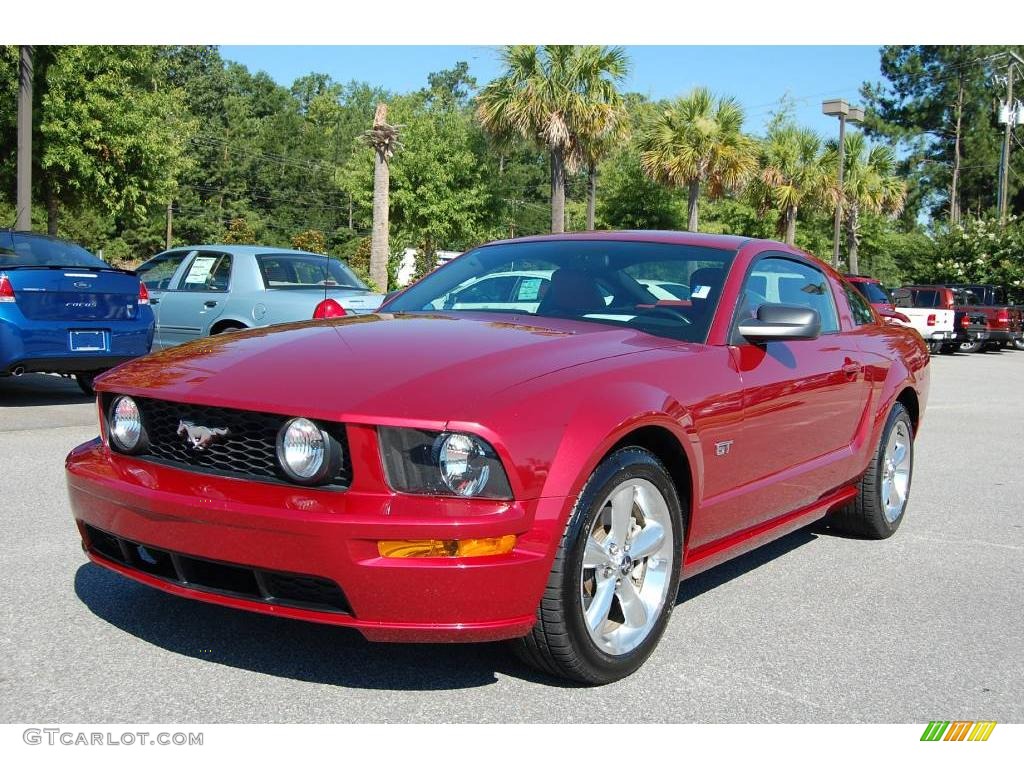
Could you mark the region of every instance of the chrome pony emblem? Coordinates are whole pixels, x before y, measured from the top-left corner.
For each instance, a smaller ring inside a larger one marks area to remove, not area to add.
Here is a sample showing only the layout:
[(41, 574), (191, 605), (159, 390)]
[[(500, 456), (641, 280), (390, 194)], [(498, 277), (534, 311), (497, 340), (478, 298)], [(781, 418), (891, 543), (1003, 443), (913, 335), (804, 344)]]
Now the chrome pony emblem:
[(229, 433), (228, 428), (211, 428), (195, 424), (190, 421), (180, 420), (177, 430), (179, 436), (186, 435), (186, 440), (190, 447), (197, 451), (202, 451)]

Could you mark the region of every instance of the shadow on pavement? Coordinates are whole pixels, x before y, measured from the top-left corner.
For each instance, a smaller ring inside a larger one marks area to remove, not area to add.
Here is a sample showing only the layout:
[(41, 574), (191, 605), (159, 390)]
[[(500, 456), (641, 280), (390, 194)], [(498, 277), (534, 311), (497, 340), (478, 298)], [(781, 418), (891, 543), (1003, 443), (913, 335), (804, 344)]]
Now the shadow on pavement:
[[(495, 683), (497, 673), (549, 686), (579, 688), (576, 684), (541, 674), (520, 663), (501, 643), (461, 644), (378, 644), (366, 642), (355, 630), (261, 615), (180, 598), (123, 578), (89, 562), (76, 570), (74, 591), (86, 607), (99, 618), (148, 643), (182, 655), (283, 678), (330, 685), (377, 690), (442, 690), (479, 687)], [(816, 539), (814, 532), (804, 529), (681, 583), (677, 598), (677, 605), (727, 582)]]
[(74, 379), (65, 378), (60, 376), (29, 373), (19, 377), (0, 377), (0, 407), (25, 407), (47, 405), (77, 404), (92, 402), (94, 398), (84, 394)]
[(516, 660), (500, 643), (472, 644), (376, 644), (367, 642), (354, 630), (261, 615), (180, 598), (129, 580), (89, 562), (77, 569), (74, 588), (79, 599), (99, 618), (148, 643), (179, 654), (250, 671), (307, 682), (364, 689), (429, 691), (479, 687), (494, 684), (498, 673), (546, 685), (576, 687), (533, 671)]

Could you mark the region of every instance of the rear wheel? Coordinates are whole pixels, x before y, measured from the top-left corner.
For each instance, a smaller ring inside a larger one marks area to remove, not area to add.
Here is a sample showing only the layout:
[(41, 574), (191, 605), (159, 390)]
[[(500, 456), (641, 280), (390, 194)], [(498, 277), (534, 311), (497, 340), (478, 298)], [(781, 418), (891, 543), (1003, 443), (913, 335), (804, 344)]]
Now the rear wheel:
[(613, 682), (634, 672), (654, 650), (663, 632), (675, 602), (682, 557), (682, 508), (671, 477), (658, 459), (645, 449), (633, 447), (616, 451), (597, 467), (581, 494), (564, 533), (537, 614), (537, 622), (529, 635), (513, 642), (513, 649), (522, 660), (542, 671), (590, 685)]
[(860, 483), (858, 495), (854, 502), (835, 513), (830, 522), (833, 527), (845, 533), (871, 539), (884, 539), (895, 533), (903, 519), (909, 497), (913, 467), (913, 427), (908, 412), (902, 404), (897, 402), (890, 413), (875, 453)]
[(965, 353), (983, 352), (985, 348), (985, 342), (974, 340), (975, 341), (962, 342), (959, 346), (959, 351)]
[(944, 346), (942, 342), (934, 341), (928, 343), (929, 350), (931, 354), (936, 355), (940, 354), (943, 350)]
[(76, 374), (75, 377), (77, 383), (83, 393), (89, 396), (93, 396), (95, 393), (93, 386), (94, 379), (102, 372), (86, 372)]
[(1013, 347), (1017, 350), (1024, 351), (1024, 338), (1020, 338), (1013, 341)]

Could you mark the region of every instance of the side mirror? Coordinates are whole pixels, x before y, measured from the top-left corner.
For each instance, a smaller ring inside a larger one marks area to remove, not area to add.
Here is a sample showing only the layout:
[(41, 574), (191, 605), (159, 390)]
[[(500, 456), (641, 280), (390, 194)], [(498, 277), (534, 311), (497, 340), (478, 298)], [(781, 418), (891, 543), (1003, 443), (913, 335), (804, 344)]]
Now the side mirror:
[(804, 306), (785, 304), (770, 304), (762, 304), (758, 309), (756, 319), (745, 320), (739, 324), (738, 331), (746, 339), (754, 343), (803, 339), (813, 339), (819, 337), (821, 324), (819, 313), (815, 310)]

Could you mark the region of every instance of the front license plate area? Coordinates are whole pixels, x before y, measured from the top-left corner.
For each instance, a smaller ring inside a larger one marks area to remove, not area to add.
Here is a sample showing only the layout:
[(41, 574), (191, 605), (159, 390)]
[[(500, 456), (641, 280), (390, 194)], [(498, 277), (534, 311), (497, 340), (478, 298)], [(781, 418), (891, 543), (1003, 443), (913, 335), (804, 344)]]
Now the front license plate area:
[(107, 336), (105, 331), (99, 330), (73, 330), (69, 332), (69, 347), (72, 352), (88, 352), (107, 351)]

